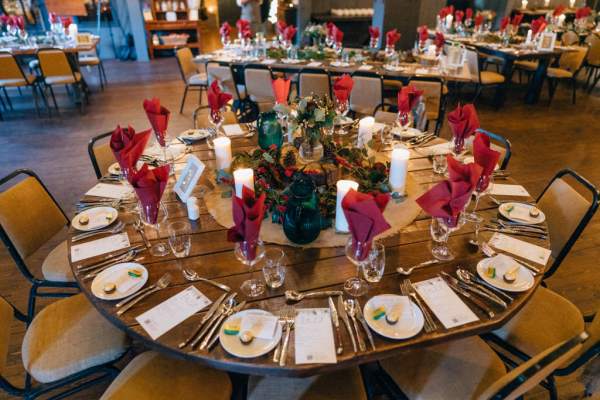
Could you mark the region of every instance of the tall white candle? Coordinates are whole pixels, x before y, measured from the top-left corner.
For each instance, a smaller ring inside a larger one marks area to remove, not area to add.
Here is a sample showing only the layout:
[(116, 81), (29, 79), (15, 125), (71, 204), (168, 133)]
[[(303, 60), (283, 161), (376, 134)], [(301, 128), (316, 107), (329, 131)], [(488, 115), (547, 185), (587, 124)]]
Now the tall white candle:
[(68, 30), (68, 36), (74, 40), (77, 40), (78, 31), (78, 27), (77, 24), (73, 23), (69, 25)]
[(214, 145), (214, 149), (216, 161), (216, 166), (217, 170), (229, 169), (231, 165), (232, 158), (231, 141), (228, 137), (223, 136), (217, 138), (213, 140)]
[(566, 16), (565, 14), (561, 14), (558, 18), (558, 26), (563, 26)]
[(569, 5), (572, 10), (575, 6), (576, 1), (574, 0), (569, 0)]
[(357, 147), (361, 148), (365, 146), (372, 138), (373, 131), (375, 120), (373, 117), (364, 117), (359, 122), (358, 132)]
[(544, 7), (548, 8), (550, 5), (550, 0), (544, 0)]
[(406, 179), (408, 170), (409, 150), (405, 148), (397, 148), (392, 151), (391, 158), (391, 162), (389, 180), (390, 185), (393, 191), (402, 195), (406, 195)]
[(343, 199), (350, 189), (358, 190), (359, 184), (351, 180), (339, 180), (336, 184), (337, 191), (336, 202), (336, 214), (335, 225), (336, 231), (341, 232), (348, 232), (349, 230), (348, 224), (342, 207), (342, 201)]
[(453, 20), (453, 16), (454, 15), (450, 14), (446, 16), (446, 28), (449, 29), (452, 27)]
[(527, 32), (526, 40), (526, 44), (530, 44), (532, 41), (533, 33), (531, 29), (530, 28)]
[(521, 8), (523, 9), (527, 9), (528, 4), (528, 0), (522, 0), (521, 3)]
[(234, 179), (235, 185), (235, 193), (237, 197), (242, 198), (242, 191), (243, 185), (250, 189), (254, 191), (254, 181), (253, 170), (248, 168), (238, 169), (233, 172)]

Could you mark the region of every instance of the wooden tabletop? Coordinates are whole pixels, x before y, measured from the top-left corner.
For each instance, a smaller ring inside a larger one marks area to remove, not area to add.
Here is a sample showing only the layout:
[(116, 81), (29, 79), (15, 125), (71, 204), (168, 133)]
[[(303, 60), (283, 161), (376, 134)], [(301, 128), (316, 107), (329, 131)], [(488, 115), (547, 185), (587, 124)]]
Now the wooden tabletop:
[[(218, 344), (209, 352), (178, 349), (177, 345), (194, 331), (205, 311), (194, 315), (156, 340), (152, 340), (136, 321), (135, 317), (190, 286), (184, 279), (173, 255), (155, 259), (145, 250), (142, 263), (149, 271), (148, 285), (154, 283), (165, 273), (170, 272), (173, 278), (171, 286), (143, 300), (122, 316), (117, 316), (114, 302), (98, 300), (90, 291), (91, 281), (83, 281), (75, 265), (94, 263), (92, 259), (72, 265), (74, 274), (83, 292), (104, 317), (133, 337), (143, 342), (150, 348), (200, 362), (216, 368), (234, 372), (260, 375), (307, 376), (349, 367), (395, 355), (406, 349), (434, 344), (487, 332), (502, 325), (527, 302), (535, 289), (518, 295), (507, 310), (498, 312), (491, 320), (476, 309), (471, 307), (479, 317), (479, 321), (448, 330), (441, 328), (431, 334), (423, 332), (408, 340), (393, 341), (374, 334), (377, 349), (355, 354), (351, 350), (351, 343), (346, 331), (342, 328), (344, 351), (336, 364), (295, 365), (293, 361), (294, 343), (292, 336), (287, 367), (280, 367), (271, 361), (272, 353), (253, 359), (247, 360), (230, 356)], [(356, 275), (356, 269), (345, 256), (343, 248), (314, 248), (303, 250), (298, 248), (268, 244), (266, 246), (281, 247), (287, 258), (287, 274), (283, 288), (268, 291), (258, 299), (249, 299), (247, 308), (260, 308), (276, 314), (285, 304), (284, 291), (291, 288), (300, 291), (329, 289), (342, 290), (344, 280)], [(193, 232), (190, 256), (181, 260), (183, 266), (196, 270), (201, 276), (216, 280), (229, 286), (238, 293), (238, 299), (245, 297), (239, 290), (241, 283), (249, 277), (249, 269), (237, 261), (233, 253), (233, 244), (226, 240), (226, 230), (209, 215), (205, 207), (201, 204), (201, 217), (197, 222), (189, 221)], [(359, 299), (362, 305), (372, 296), (385, 293), (399, 294), (399, 284), (405, 277), (394, 272), (398, 266), (407, 267), (432, 258), (430, 251), (429, 217), (423, 214), (398, 234), (384, 240), (386, 248), (386, 264), (385, 275), (380, 283), (371, 284), (368, 294)], [(458, 265), (472, 270), (483, 255), (476, 253), (468, 243), (474, 228), (469, 224), (451, 235), (449, 245), (456, 255), (456, 260), (415, 270), (409, 278), (414, 282), (434, 277), (442, 271), (453, 272)], [(425, 189), (444, 178), (433, 173), (427, 160), (421, 159), (409, 174)], [(171, 181), (163, 197), (169, 213), (169, 221), (188, 220), (184, 205), (175, 198)], [(142, 244), (142, 239), (130, 224), (137, 218), (131, 212), (121, 211), (119, 218), (128, 224), (126, 229), (132, 244)], [(208, 168), (214, 168), (214, 154), (203, 144), (192, 146), (192, 152), (206, 163)], [(256, 142), (256, 137), (233, 139), (234, 151), (253, 148)], [(205, 283), (194, 283), (211, 300), (217, 299), (223, 292)], [(488, 219), (496, 216), (497, 210), (485, 196), (480, 203), (483, 216)], [(297, 303), (296, 308), (327, 307), (327, 299), (311, 299)], [(545, 247), (549, 246), (548, 241), (526, 238), (520, 238)], [(161, 240), (166, 241), (166, 226), (160, 226)], [(153, 242), (157, 238), (148, 229), (146, 234)], [(535, 280), (535, 288), (542, 281), (539, 275)], [(511, 178), (500, 183), (516, 183)], [(488, 232), (482, 232), (483, 239), (489, 237)]]
[(15, 56), (30, 55), (35, 55), (38, 50), (46, 48), (55, 48), (63, 50), (66, 53), (75, 53), (89, 51), (94, 50), (99, 42), (99, 38), (93, 38), (91, 43), (85, 44), (79, 44), (76, 46), (53, 46), (47, 45), (41, 46), (19, 47), (11, 47), (1, 48), (0, 51), (9, 52)]

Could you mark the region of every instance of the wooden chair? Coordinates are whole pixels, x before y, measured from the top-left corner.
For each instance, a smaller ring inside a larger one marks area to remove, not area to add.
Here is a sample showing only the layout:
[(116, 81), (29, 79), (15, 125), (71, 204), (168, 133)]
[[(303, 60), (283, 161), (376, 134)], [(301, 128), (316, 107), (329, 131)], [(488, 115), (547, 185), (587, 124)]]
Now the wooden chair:
[[(71, 222), (37, 175), (33, 171), (25, 169), (19, 169), (0, 179), (0, 186), (12, 185), (0, 193), (0, 237), (21, 273), (31, 283), (28, 305), (27, 318), (31, 320), (35, 312), (36, 297), (66, 297), (74, 294), (72, 290), (78, 288), (73, 276), (68, 258), (67, 241), (63, 241), (47, 255), (41, 267), (43, 278), (38, 278), (32, 273), (25, 260), (35, 252)], [(43, 293), (38, 291), (44, 289)]]
[(186, 400), (230, 400), (232, 392), (232, 385), (227, 373), (209, 368), (191, 361), (169, 358), (152, 351), (147, 351), (135, 357), (123, 370), (102, 395), (101, 400), (122, 400), (126, 399), (149, 400), (167, 400), (171, 399)]
[(298, 95), (300, 98), (312, 95), (324, 96), (332, 98), (331, 77), (327, 70), (323, 70), (303, 68), (298, 75)]
[(256, 105), (260, 113), (271, 110), (275, 104), (275, 99), (272, 87), (273, 73), (270, 68), (263, 65), (247, 65), (244, 69), (244, 77), (246, 97)]
[(480, 61), (479, 52), (474, 47), (466, 47), (465, 52), (465, 62), (469, 70), (471, 77), (471, 81), (475, 86), (475, 94), (471, 103), (475, 103), (484, 88), (496, 88), (501, 85), (505, 85), (505, 77), (501, 74), (491, 71), (482, 71), (480, 67)]
[(551, 103), (553, 98), (559, 81), (564, 80), (571, 82), (572, 92), (572, 104), (576, 104), (577, 75), (582, 67), (588, 51), (588, 47), (580, 46), (576, 51), (564, 52), (559, 59), (557, 68), (553, 67), (549, 67), (547, 70), (548, 85), (549, 93), (549, 106)]
[[(18, 88), (27, 87), (31, 88), (34, 103), (37, 114), (40, 115), (38, 101), (38, 91), (39, 89), (44, 103), (47, 107), (45, 95), (43, 93), (38, 87), (35, 75), (31, 74), (25, 73), (16, 59), (11, 53), (6, 53), (0, 52), (0, 87), (4, 93), (8, 106), (13, 109), (12, 103), (6, 89), (9, 88)], [(1, 105), (5, 105), (3, 101)]]
[(568, 31), (562, 34), (561, 39), (561, 44), (565, 46), (569, 46), (574, 45), (579, 43), (579, 35), (575, 32), (571, 30)]
[[(32, 399), (64, 389), (61, 393), (55, 395), (54, 399), (70, 395), (107, 379), (112, 379), (120, 372), (113, 364), (120, 359), (127, 349), (128, 340), (125, 334), (106, 320), (103, 316), (99, 314), (84, 295), (80, 294), (69, 298), (59, 300), (45, 307), (32, 321), (4, 298), (0, 297), (0, 388), (11, 395)], [(10, 327), (15, 319), (25, 323), (31, 322), (26, 330), (21, 348), (21, 357), (26, 373), (24, 386), (20, 387), (14, 385), (5, 378), (6, 367), (10, 336)], [(32, 385), (32, 377), (37, 383)]]
[(585, 63), (585, 67), (588, 71), (588, 75), (586, 81), (586, 86), (589, 94), (590, 94), (600, 80), (600, 36), (594, 34), (590, 34), (586, 40), (586, 42), (589, 46), (589, 50), (586, 59)]
[(507, 373), (501, 358), (479, 337), (471, 337), (412, 351), (381, 361), (381, 382), (394, 399), (477, 399), (484, 400), (517, 399), (537, 385), (566, 361), (582, 349), (589, 335), (582, 331), (574, 336), (543, 351), (518, 367)]
[[(201, 128), (205, 128), (211, 126), (208, 118), (210, 109), (208, 105), (198, 107), (194, 112), (193, 117), (194, 129)], [(234, 124), (238, 123), (238, 119), (237, 115), (233, 110), (232, 106), (228, 104), (225, 106), (226, 110), (223, 114), (224, 119), (223, 124)]]
[(176, 50), (176, 57), (180, 72), (185, 85), (184, 92), (180, 108), (180, 113), (183, 113), (183, 111), (188, 91), (199, 91), (199, 104), (202, 105), (202, 93), (207, 90), (208, 84), (208, 78), (205, 64), (203, 64), (199, 67), (193, 62), (193, 53), (189, 47), (183, 47)]
[(88, 153), (97, 179), (99, 179), (108, 173), (108, 169), (116, 160), (110, 146), (109, 141), (99, 144), (96, 142), (111, 136), (113, 132), (104, 133), (94, 137), (88, 142)]
[(433, 122), (435, 124), (434, 133), (438, 136), (443, 123), (446, 107), (446, 96), (448, 91), (442, 78), (413, 78), (409, 81), (409, 85), (413, 85), (417, 89), (423, 91), (428, 122), (427, 126), (429, 126), (429, 122)]
[(487, 131), (480, 128), (476, 131), (484, 134), (490, 138), (492, 143), (492, 146), (495, 150), (500, 151), (501, 155), (500, 169), (503, 170), (507, 169), (512, 154), (510, 141), (505, 137), (498, 134)]
[(350, 111), (354, 114), (373, 116), (378, 109), (383, 106), (384, 102), (383, 97), (383, 79), (381, 75), (374, 73), (361, 72), (357, 71), (351, 75), (354, 82), (352, 91), (350, 95), (349, 104)]

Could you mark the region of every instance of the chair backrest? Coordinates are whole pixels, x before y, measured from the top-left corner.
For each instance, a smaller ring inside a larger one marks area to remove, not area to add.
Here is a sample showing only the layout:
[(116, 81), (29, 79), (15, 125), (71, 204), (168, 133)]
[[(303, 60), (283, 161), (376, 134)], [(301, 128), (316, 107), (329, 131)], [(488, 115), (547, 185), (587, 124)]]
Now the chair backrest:
[(578, 46), (577, 49), (578, 50), (565, 52), (560, 56), (559, 60), (559, 64), (560, 68), (567, 70), (575, 74), (582, 66), (587, 54), (588, 50), (588, 46)]
[(477, 132), (483, 133), (491, 139), (492, 148), (497, 151), (500, 151), (501, 155), (500, 169), (505, 170), (508, 166), (509, 162), (512, 155), (511, 149), (511, 145), (510, 141), (506, 138), (498, 134), (493, 133), (482, 129), (477, 129)]
[(468, 69), (471, 76), (471, 80), (475, 82), (480, 83), (480, 76), (479, 57), (478, 52), (475, 48), (469, 47), (465, 47), (465, 65)]
[(442, 79), (436, 78), (426, 79), (414, 78), (409, 81), (409, 84), (414, 86), (417, 90), (422, 90), (425, 102), (427, 116), (428, 120), (437, 120), (441, 114), (442, 105), (443, 89), (444, 84)]
[(482, 400), (512, 400), (518, 398), (536, 386), (559, 367), (581, 350), (583, 343), (587, 340), (589, 335), (584, 332), (572, 338), (548, 349), (533, 357), (508, 373), (490, 386), (479, 398)]
[(589, 46), (589, 50), (587, 55), (586, 60), (589, 65), (598, 66), (600, 67), (600, 39), (597, 35), (591, 34), (588, 44)]
[(27, 80), (23, 72), (14, 55), (7, 53), (0, 52), (0, 80), (22, 80), (27, 81)]
[(176, 57), (180, 72), (183, 80), (187, 83), (188, 78), (192, 75), (197, 73), (197, 69), (195, 64), (193, 60), (193, 53), (189, 47), (183, 47), (176, 50)]
[(571, 45), (579, 43), (579, 38), (578, 34), (573, 31), (568, 31), (564, 33), (563, 34), (561, 38), (561, 43), (566, 46), (571, 46)]
[(233, 97), (234, 100), (239, 100), (240, 98), (239, 92), (235, 81), (233, 72), (230, 66), (226, 66), (212, 63), (207, 65), (208, 84), (210, 85), (214, 80), (218, 80), (220, 83), (224, 92), (230, 93)]
[(31, 255), (69, 223), (68, 218), (37, 175), (32, 170), (22, 169), (13, 172), (0, 180), (0, 187), (10, 183), (24, 175), (26, 177), (0, 193), (0, 236), (17, 264), (24, 274), (29, 277), (24, 260)]
[(299, 97), (305, 97), (314, 94), (314, 95), (331, 97), (331, 85), (330, 76), (327, 71), (319, 71), (303, 70), (299, 72), (298, 81), (298, 93)]
[(4, 298), (0, 297), (0, 376), (2, 376), (7, 362), (9, 346), (10, 336), (10, 328), (12, 324), (14, 315), (14, 311), (12, 306)]
[(98, 141), (112, 135), (112, 132), (107, 132), (92, 138), (88, 144), (88, 153), (97, 178), (99, 179), (103, 176), (107, 174), (109, 166), (117, 161), (116, 160), (108, 141), (98, 144)]
[[(545, 214), (551, 241), (552, 256), (555, 260), (545, 274), (545, 279), (555, 272), (595, 213), (598, 207), (600, 194), (593, 184), (571, 169), (565, 169), (558, 172), (546, 187), (537, 200), (538, 206)], [(563, 178), (568, 177), (578, 185), (580, 191), (577, 190)], [(590, 199), (585, 198), (580, 192), (590, 193)]]
[(381, 76), (376, 74), (358, 74), (356, 73), (351, 76), (354, 82), (349, 101), (349, 109), (354, 112), (364, 115), (373, 116), (378, 107), (383, 106), (383, 80)]
[(73, 69), (67, 58), (66, 54), (61, 49), (39, 49), (37, 55), (41, 71), (44, 77), (67, 76), (75, 76)]
[(255, 66), (247, 66), (244, 70), (244, 74), (246, 93), (252, 101), (259, 103), (270, 103), (274, 104), (275, 100), (272, 87), (273, 76), (271, 70), (267, 68)]
[(377, 110), (375, 113), (374, 117), (376, 122), (378, 122), (394, 126), (396, 122), (397, 117), (397, 113), (381, 110)]
[[(211, 125), (210, 124), (208, 119), (209, 115), (209, 106), (201, 106), (194, 111), (193, 117), (194, 129), (201, 128), (205, 128)], [(224, 119), (223, 124), (234, 124), (238, 123), (237, 114), (232, 110), (229, 104), (225, 106), (227, 109), (223, 114)]]

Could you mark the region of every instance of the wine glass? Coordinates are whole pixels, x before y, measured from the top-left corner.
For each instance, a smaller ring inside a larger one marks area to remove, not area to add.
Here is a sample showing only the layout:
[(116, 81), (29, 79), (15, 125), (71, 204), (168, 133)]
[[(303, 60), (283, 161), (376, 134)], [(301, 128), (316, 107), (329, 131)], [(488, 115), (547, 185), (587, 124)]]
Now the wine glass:
[[(150, 204), (143, 204), (140, 200), (138, 203), (138, 210), (140, 219), (144, 226), (150, 227), (155, 230), (158, 239), (160, 236), (160, 224), (162, 224), (168, 219), (168, 212), (166, 207), (161, 201), (157, 206)], [(169, 250), (164, 242), (153, 243), (150, 249), (150, 254), (157, 257), (161, 257), (168, 254)]]
[(493, 179), (492, 174), (488, 175), (482, 175), (479, 179), (477, 183), (474, 191), (475, 197), (475, 204), (473, 210), (470, 212), (465, 213), (465, 218), (469, 221), (476, 223), (481, 223), (484, 218), (477, 214), (477, 210), (480, 198), (491, 191), (493, 184)]
[(454, 135), (452, 139), (452, 152), (455, 158), (459, 158), (466, 152), (465, 139), (461, 137)]
[(265, 249), (262, 241), (258, 240), (256, 241), (243, 241), (235, 243), (234, 254), (235, 256), (240, 262), (249, 267), (250, 271), (250, 278), (242, 283), (241, 288), (242, 292), (248, 297), (257, 297), (264, 293), (265, 289), (265, 284), (259, 279), (252, 278), (253, 268), (265, 255)]
[(402, 143), (405, 137), (406, 138), (410, 136), (406, 134), (409, 129), (413, 125), (414, 121), (414, 117), (412, 112), (399, 111), (396, 118), (396, 124), (402, 132), (400, 136)]
[(340, 128), (338, 131), (338, 135), (344, 135), (350, 132), (346, 130), (343, 123), (347, 114), (349, 111), (349, 103), (348, 99), (342, 100), (336, 99), (335, 107), (335, 111), (337, 116), (337, 120)]
[(385, 246), (379, 241), (373, 242), (371, 251), (369, 255), (369, 262), (362, 265), (362, 269), (363, 275), (366, 281), (370, 283), (376, 283), (382, 280), (385, 270)]
[(231, 43), (229, 35), (222, 35), (221, 38), (221, 42), (224, 48), (227, 48), (230, 44)]
[(433, 257), (441, 261), (449, 261), (454, 259), (455, 257), (453, 253), (448, 246), (448, 240), (451, 233), (461, 228), (465, 222), (465, 217), (461, 213), (455, 217), (445, 218), (432, 217), (430, 227), (430, 231), (433, 241), (432, 250), (431, 250)]
[(356, 276), (345, 281), (344, 285), (344, 289), (350, 296), (357, 297), (363, 296), (368, 290), (368, 283), (360, 277), (360, 272), (364, 265), (370, 262), (370, 252), (372, 243), (355, 241), (350, 236), (345, 246), (345, 253), (347, 258), (356, 266), (357, 272)]
[(207, 145), (209, 149), (214, 149), (214, 139), (220, 135), (220, 129), (224, 121), (224, 117), (223, 115), (224, 109), (219, 109), (217, 110), (211, 110), (209, 113), (209, 121), (214, 128), (214, 132), (211, 132), (210, 136), (207, 139)]

